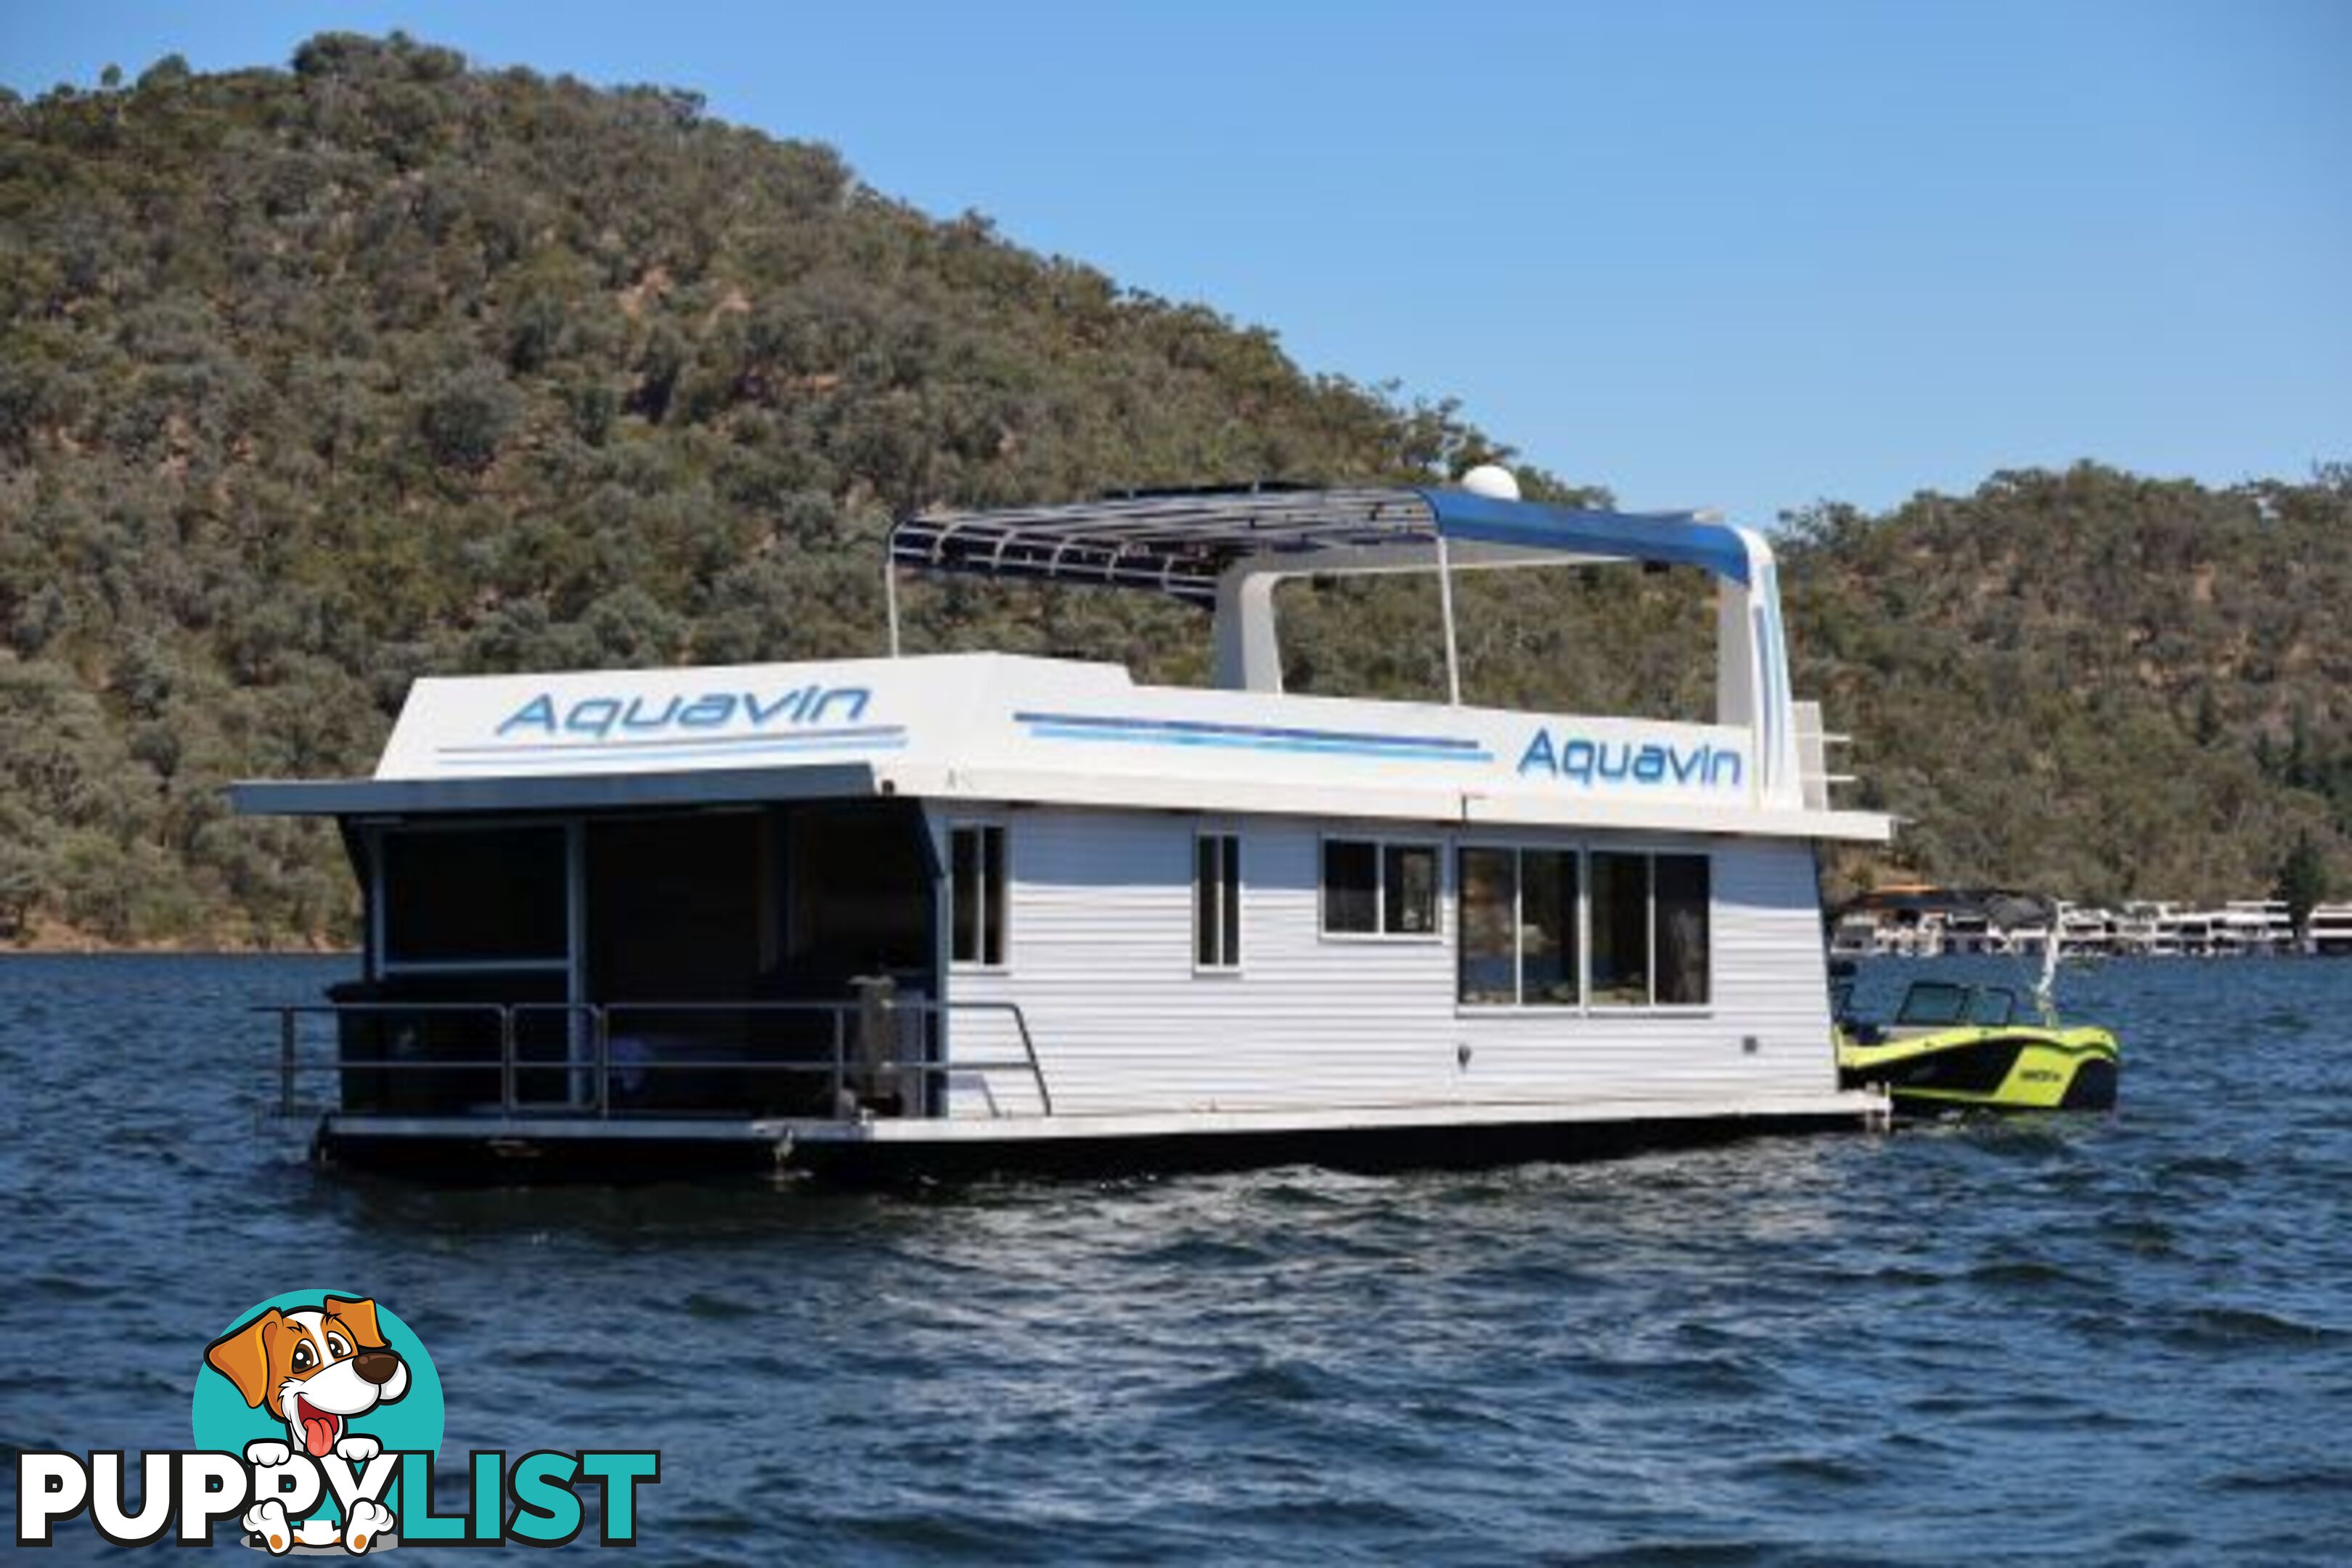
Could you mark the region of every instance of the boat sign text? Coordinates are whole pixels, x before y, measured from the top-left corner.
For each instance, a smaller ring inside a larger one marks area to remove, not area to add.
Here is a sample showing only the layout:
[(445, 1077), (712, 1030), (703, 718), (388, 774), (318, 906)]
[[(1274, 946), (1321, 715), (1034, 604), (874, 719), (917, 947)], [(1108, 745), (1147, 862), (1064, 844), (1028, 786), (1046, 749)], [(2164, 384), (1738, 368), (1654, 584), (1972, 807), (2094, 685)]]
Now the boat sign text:
[(1689, 745), (1599, 740), (1538, 728), (1523, 752), (1516, 770), (1520, 776), (1538, 775), (1591, 786), (1624, 784), (1738, 788), (1743, 780), (1743, 756), (1738, 750), (1704, 742)]
[(828, 687), (814, 683), (777, 692), (715, 690), (663, 697), (594, 695), (562, 700), (550, 691), (535, 694), (497, 726), (498, 737), (580, 735), (601, 739), (621, 734), (643, 736), (682, 731), (758, 731), (858, 722), (871, 701), (869, 689), (859, 687)]

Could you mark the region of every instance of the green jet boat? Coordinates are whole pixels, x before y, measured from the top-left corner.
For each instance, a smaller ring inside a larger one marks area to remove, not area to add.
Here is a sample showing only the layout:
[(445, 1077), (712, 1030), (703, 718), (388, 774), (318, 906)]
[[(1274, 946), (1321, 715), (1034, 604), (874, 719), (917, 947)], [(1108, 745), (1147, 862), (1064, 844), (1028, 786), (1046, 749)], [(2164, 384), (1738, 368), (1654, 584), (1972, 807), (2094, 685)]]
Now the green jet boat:
[[(1853, 1015), (1853, 965), (1833, 963), (1837, 1058), (1843, 1085), (1883, 1089), (1898, 1116), (1919, 1118), (1973, 1111), (2113, 1110), (2117, 1100), (2121, 1052), (2116, 1036), (2103, 1026), (2063, 1022), (2053, 1004), (2059, 957), (2055, 910), (2045, 901), (2014, 894), (1942, 893), (1936, 905), (1986, 914), (2000, 928), (2037, 925), (2045, 931), (2040, 976), (2026, 998), (2015, 987), (1927, 977), (1911, 982), (1891, 1021), (1863, 1019)], [(1921, 901), (1911, 892), (1906, 908)]]

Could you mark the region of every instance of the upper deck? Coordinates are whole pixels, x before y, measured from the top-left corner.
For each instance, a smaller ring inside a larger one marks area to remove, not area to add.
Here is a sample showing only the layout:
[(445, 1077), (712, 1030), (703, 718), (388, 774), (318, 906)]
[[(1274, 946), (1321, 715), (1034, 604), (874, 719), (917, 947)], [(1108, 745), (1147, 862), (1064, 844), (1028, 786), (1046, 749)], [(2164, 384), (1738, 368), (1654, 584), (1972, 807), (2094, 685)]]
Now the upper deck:
[[(1831, 808), (1817, 720), (1790, 695), (1772, 552), (1759, 534), (1689, 514), (1643, 516), (1548, 507), (1465, 490), (1362, 489), (1141, 497), (1085, 505), (910, 518), (893, 530), (887, 582), (902, 568), (1087, 583), (1160, 593), (1214, 607), (1220, 690), (1143, 686), (1114, 665), (980, 653), (698, 668), (428, 679), (416, 681), (372, 780), (240, 784), (240, 810), (339, 816), (619, 807), (860, 795), (1597, 827), (1885, 841), (1891, 818)], [(1433, 571), (1443, 588), (1449, 685), (1458, 697), (1450, 581), (1454, 571), (1596, 561), (1650, 562), (1703, 568), (1718, 584), (1717, 723), (1706, 724), (1285, 694), (1274, 627), (1274, 587), (1289, 576)]]

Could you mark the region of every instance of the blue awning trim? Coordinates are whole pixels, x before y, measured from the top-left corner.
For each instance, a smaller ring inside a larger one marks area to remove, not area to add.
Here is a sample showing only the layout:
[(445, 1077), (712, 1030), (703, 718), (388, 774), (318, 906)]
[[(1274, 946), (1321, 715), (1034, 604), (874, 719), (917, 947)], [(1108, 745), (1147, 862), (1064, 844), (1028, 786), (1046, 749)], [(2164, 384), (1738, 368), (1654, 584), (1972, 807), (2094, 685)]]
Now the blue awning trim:
[(1541, 503), (1504, 500), (1454, 489), (1425, 489), (1420, 492), (1430, 506), (1438, 531), (1446, 538), (1695, 566), (1746, 586), (1750, 577), (1747, 543), (1737, 529), (1685, 512), (1632, 513), (1565, 508)]

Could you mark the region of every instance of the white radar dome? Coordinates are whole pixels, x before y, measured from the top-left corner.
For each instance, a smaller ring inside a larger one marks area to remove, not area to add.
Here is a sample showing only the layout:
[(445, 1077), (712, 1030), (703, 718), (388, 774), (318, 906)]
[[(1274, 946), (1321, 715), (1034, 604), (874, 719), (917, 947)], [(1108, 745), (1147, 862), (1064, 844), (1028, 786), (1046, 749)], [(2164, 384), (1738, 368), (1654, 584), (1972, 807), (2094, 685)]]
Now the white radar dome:
[(1522, 497), (1516, 477), (1506, 468), (1493, 464), (1481, 464), (1469, 469), (1460, 479), (1461, 487), (1470, 493), (1486, 498), (1517, 501)]

